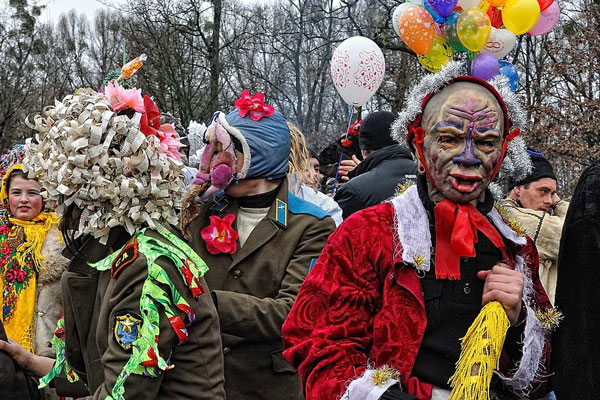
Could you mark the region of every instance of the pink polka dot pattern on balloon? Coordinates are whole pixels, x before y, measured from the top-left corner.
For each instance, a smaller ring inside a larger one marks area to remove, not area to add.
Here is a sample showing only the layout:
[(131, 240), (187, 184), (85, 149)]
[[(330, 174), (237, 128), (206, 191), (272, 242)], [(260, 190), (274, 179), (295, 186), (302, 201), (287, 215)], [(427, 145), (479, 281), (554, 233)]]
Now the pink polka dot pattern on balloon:
[(333, 82), (336, 87), (342, 88), (346, 87), (346, 85), (350, 80), (350, 67), (348, 63), (350, 57), (347, 51), (340, 51), (334, 53), (331, 62), (331, 74)]
[(402, 14), (399, 21), (399, 30), (400, 36), (404, 42), (411, 50), (420, 55), (424, 55), (430, 48), (432, 44), (435, 30), (433, 18), (429, 12), (422, 7), (418, 6), (414, 6), (405, 10)]
[(357, 72), (355, 72), (353, 77), (355, 85), (361, 86), (370, 91), (375, 87), (379, 86), (383, 78), (385, 71), (385, 64), (383, 56), (374, 51), (369, 51), (367, 52), (363, 51), (359, 53), (359, 68)]

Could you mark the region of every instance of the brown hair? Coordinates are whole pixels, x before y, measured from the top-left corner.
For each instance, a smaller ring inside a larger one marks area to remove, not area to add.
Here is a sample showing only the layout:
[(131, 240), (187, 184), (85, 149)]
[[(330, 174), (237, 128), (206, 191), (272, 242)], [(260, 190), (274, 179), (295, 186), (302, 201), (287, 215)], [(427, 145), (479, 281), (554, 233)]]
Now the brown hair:
[(310, 165), (310, 156), (303, 133), (293, 123), (287, 122), (290, 131), (291, 145), (291, 149), (289, 159), (289, 173), (297, 173), (301, 182), (317, 190), (319, 186), (318, 176), (317, 175)]
[[(12, 171), (8, 179), (6, 185), (7, 185), (6, 192), (8, 196), (10, 188), (10, 187), (12, 180), (16, 177), (20, 177), (26, 180), (30, 180), (27, 175), (26, 173), (19, 169), (15, 169), (17, 170)], [(34, 180), (38, 181), (35, 179), (30, 179)]]

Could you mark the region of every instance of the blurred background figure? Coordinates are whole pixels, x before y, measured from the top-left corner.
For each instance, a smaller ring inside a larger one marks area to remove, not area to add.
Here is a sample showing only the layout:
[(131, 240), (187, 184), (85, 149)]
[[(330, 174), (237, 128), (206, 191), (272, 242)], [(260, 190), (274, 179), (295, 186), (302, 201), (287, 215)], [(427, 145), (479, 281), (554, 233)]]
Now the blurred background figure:
[(538, 250), (540, 261), (539, 273), (541, 281), (550, 299), (554, 304), (557, 276), (557, 262), (562, 229), (569, 204), (567, 201), (561, 200), (557, 193), (557, 180), (552, 166), (543, 154), (528, 150), (533, 166), (532, 172), (521, 181), (509, 181), (509, 193), (506, 199), (500, 204), (507, 212), (509, 216), (517, 220), (523, 227), (525, 231), (534, 241)]
[(344, 219), (357, 211), (380, 203), (392, 197), (396, 192), (399, 186), (408, 181), (416, 181), (417, 168), (408, 149), (395, 143), (391, 135), (391, 126), (396, 117), (393, 113), (385, 111), (378, 111), (368, 115), (360, 127), (358, 138), (361, 155), (364, 159), (361, 163), (355, 158), (356, 166), (347, 175), (349, 181), (340, 187), (335, 195), (335, 199), (342, 209)]
[(564, 223), (560, 245), (556, 293), (556, 305), (565, 316), (552, 338), (552, 359), (553, 385), (557, 400), (568, 400), (572, 399), (585, 400), (599, 399), (600, 390), (600, 367), (598, 363), (600, 356), (600, 347), (598, 343), (598, 332), (600, 332), (600, 319), (597, 314), (600, 307), (600, 298), (598, 289), (600, 285), (600, 276), (598, 272), (600, 265), (600, 162), (595, 162), (583, 172), (575, 189)]
[(320, 185), (319, 178), (319, 168), (318, 159), (312, 156), (307, 148), (304, 136), (300, 130), (293, 124), (288, 122), (290, 130), (291, 144), (290, 161), (288, 177), (289, 181), (289, 187), (294, 195), (312, 203), (324, 210), (332, 217), (338, 227), (342, 220), (342, 210), (336, 202), (330, 197), (318, 191)]
[(310, 168), (314, 171), (317, 176), (317, 181), (319, 185), (315, 187), (313, 188), (319, 191), (320, 187), (320, 183), (322, 182), (324, 176), (323, 175), (320, 170), (320, 166), (319, 155), (314, 149), (310, 148), (308, 149), (310, 158), (309, 157), (309, 162)]
[(319, 153), (320, 171), (324, 177), (322, 181), (322, 191), (327, 194), (331, 194), (333, 190), (336, 174), (338, 175), (338, 179), (336, 183), (336, 190), (339, 184), (348, 180), (347, 175), (362, 159), (359, 143), (358, 135), (362, 120), (349, 127), (348, 131), (341, 134), (339, 138), (329, 144)]

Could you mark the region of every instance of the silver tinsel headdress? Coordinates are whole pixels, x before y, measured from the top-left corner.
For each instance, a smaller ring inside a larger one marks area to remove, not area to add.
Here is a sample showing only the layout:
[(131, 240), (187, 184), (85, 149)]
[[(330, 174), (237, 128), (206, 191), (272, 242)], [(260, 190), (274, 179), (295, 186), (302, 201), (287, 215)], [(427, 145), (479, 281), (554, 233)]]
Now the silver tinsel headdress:
[[(402, 145), (411, 148), (406, 141), (410, 126), (422, 114), (424, 107), (423, 102), (428, 95), (437, 93), (458, 77), (467, 75), (467, 69), (465, 64), (458, 62), (450, 62), (437, 73), (427, 75), (408, 92), (405, 101), (405, 106), (392, 126), (392, 133), (395, 140)], [(521, 180), (531, 172), (532, 166), (530, 158), (526, 151), (526, 144), (522, 137), (518, 136), (509, 142), (501, 170), (502, 174), (509, 174)], [(517, 95), (511, 91), (506, 78), (499, 76), (487, 83), (493, 87), (504, 103), (512, 129), (524, 130), (526, 126), (525, 113), (521, 106)]]

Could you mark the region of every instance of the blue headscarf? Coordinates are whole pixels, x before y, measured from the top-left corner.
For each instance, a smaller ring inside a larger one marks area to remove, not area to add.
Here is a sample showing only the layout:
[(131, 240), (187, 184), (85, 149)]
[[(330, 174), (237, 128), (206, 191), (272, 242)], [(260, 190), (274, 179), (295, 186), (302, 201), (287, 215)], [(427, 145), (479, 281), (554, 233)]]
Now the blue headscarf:
[(252, 120), (249, 115), (243, 118), (239, 116), (239, 111), (236, 109), (227, 115), (226, 119), (229, 125), (239, 130), (246, 140), (250, 149), (251, 156), (249, 169), (245, 177), (246, 179), (259, 178), (265, 178), (269, 180), (274, 180), (284, 177), (288, 172), (290, 148), (290, 131), (285, 119), (279, 111), (275, 111), (274, 114), (268, 117), (264, 117), (257, 121)]

